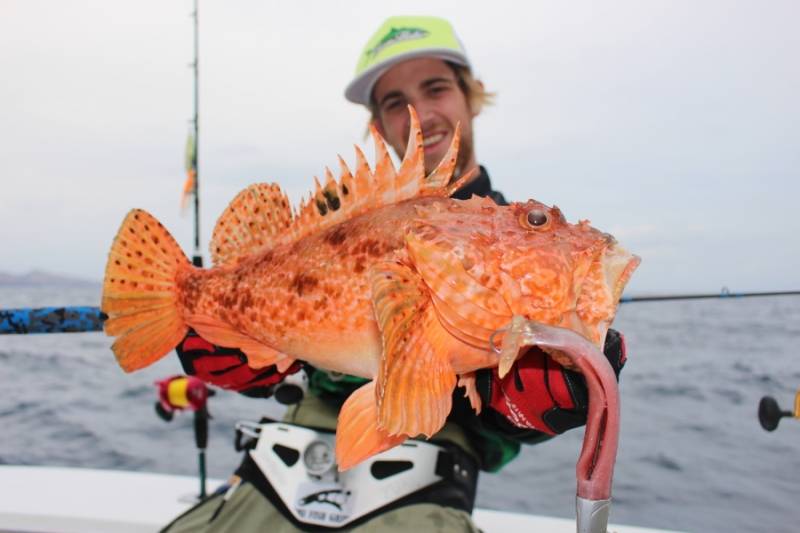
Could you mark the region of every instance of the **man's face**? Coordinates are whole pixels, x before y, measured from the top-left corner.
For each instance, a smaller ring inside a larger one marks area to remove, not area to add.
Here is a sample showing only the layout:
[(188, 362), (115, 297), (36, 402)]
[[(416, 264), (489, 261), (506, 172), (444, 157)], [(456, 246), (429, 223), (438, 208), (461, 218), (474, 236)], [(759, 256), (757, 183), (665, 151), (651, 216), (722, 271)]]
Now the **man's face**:
[(378, 120), (375, 125), (400, 158), (404, 156), (409, 133), (409, 116), (407, 105), (412, 105), (419, 115), (424, 139), (424, 149), (425, 169), (428, 173), (435, 169), (445, 154), (452, 140), (457, 125), (460, 121), (461, 141), (457, 167), (461, 173), (477, 165), (473, 146), (472, 123), (473, 114), (470, 110), (465, 95), (459, 87), (455, 73), (443, 60), (432, 58), (419, 58), (405, 61), (394, 66), (381, 76), (374, 88), (373, 95), (378, 107)]

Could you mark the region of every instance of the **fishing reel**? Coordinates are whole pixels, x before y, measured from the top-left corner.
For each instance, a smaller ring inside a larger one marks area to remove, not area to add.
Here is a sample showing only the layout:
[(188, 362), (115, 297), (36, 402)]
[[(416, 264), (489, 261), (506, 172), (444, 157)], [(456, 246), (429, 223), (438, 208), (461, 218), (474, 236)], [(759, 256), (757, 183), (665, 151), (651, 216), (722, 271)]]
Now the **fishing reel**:
[(309, 377), (307, 372), (303, 367), (300, 370), (287, 376), (279, 383), (274, 386), (273, 391), (273, 396), (275, 400), (283, 405), (293, 405), (300, 402), (308, 392), (309, 384)]
[(155, 411), (161, 419), (167, 422), (172, 420), (176, 411), (189, 410), (194, 412), (194, 433), (195, 441), (198, 452), (198, 462), (200, 485), (199, 499), (206, 498), (206, 489), (205, 485), (206, 473), (205, 451), (208, 441), (208, 420), (210, 416), (207, 407), (208, 398), (216, 393), (208, 388), (204, 382), (197, 378), (192, 376), (175, 375), (165, 379), (155, 382), (158, 392), (158, 400), (155, 404)]
[(165, 379), (155, 382), (158, 392), (158, 400), (155, 404), (155, 410), (159, 417), (168, 422), (172, 420), (175, 412), (187, 409), (196, 412), (206, 410), (207, 415), (206, 403), (209, 397), (215, 395), (214, 391), (210, 389), (200, 379), (190, 376), (176, 375)]
[(775, 399), (770, 396), (762, 397), (759, 404), (758, 415), (759, 421), (763, 429), (767, 431), (774, 431), (778, 426), (780, 419), (784, 417), (788, 417), (800, 419), (800, 389), (798, 389), (795, 398), (793, 411), (782, 410)]

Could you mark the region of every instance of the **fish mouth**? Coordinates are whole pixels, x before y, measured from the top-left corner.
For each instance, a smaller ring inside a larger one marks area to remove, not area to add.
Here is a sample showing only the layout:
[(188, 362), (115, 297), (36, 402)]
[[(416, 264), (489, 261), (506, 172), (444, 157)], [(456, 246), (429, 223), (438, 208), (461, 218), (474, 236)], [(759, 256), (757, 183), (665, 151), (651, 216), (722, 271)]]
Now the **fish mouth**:
[(605, 274), (607, 286), (611, 289), (614, 304), (618, 303), (624, 289), (633, 273), (641, 262), (641, 258), (631, 253), (614, 242), (611, 246), (607, 248), (603, 258), (603, 262), (605, 267)]
[(607, 235), (607, 244), (593, 261), (579, 291), (572, 328), (579, 332), (602, 350), (607, 331), (616, 314), (621, 296), (630, 278), (642, 260), (618, 244), (611, 236)]
[[(581, 335), (602, 351), (608, 330), (615, 317), (621, 295), (628, 281), (640, 262), (640, 258), (620, 246), (613, 239), (608, 245), (602, 247), (594, 257), (585, 277), (579, 281), (576, 290), (576, 301), (574, 310), (562, 316), (560, 326), (571, 330)], [(562, 366), (575, 371), (579, 370), (568, 356), (553, 348), (542, 347), (543, 350)]]

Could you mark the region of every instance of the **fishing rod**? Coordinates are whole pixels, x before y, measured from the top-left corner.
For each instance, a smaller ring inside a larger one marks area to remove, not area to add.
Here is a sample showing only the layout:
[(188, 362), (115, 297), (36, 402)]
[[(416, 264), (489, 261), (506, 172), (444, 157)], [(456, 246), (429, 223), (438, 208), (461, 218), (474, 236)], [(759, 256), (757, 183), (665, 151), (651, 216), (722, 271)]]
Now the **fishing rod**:
[(198, 163), (199, 141), (199, 56), (199, 47), (198, 0), (194, 0), (194, 10), (193, 14), (194, 24), (194, 60), (191, 66), (193, 70), (194, 80), (194, 115), (192, 121), (194, 129), (194, 149), (192, 155), (192, 165), (194, 172), (193, 193), (194, 197), (193, 201), (194, 209), (194, 254), (191, 262), (196, 266), (201, 267), (203, 262), (200, 247), (199, 204), (199, 168)]
[[(55, 333), (102, 331), (104, 321), (107, 317), (98, 307), (84, 306), (64, 306), (60, 307), (28, 308), (0, 310), (0, 334)], [(194, 249), (192, 264), (202, 268), (203, 261), (200, 247), (199, 196), (199, 173), (198, 160), (199, 116), (199, 33), (198, 0), (194, 0), (193, 22), (194, 32), (194, 61), (189, 65), (193, 72), (193, 117), (190, 121), (193, 127), (193, 136), (190, 147), (187, 151), (187, 171), (192, 173), (193, 181), (192, 187), (194, 215)]]
[(782, 291), (754, 292), (730, 292), (727, 288), (723, 288), (720, 293), (705, 293), (691, 294), (663, 295), (620, 297), (620, 303), (631, 303), (640, 302), (663, 301), (687, 300), (704, 299), (734, 298), (753, 297), (766, 297), (796, 295), (800, 295), (800, 290)]
[(104, 321), (107, 317), (98, 307), (86, 306), (64, 306), (62, 307), (27, 308), (0, 310), (0, 334), (58, 333), (83, 332), (102, 331)]
[[(104, 322), (107, 317), (98, 307), (86, 306), (64, 306), (60, 307), (0, 309), (0, 334), (58, 333), (102, 331)], [(697, 299), (757, 297), (795, 296), (800, 295), (800, 291), (745, 292), (735, 293), (724, 290), (720, 293), (622, 297), (619, 303), (629, 303), (653, 301), (693, 300)]]

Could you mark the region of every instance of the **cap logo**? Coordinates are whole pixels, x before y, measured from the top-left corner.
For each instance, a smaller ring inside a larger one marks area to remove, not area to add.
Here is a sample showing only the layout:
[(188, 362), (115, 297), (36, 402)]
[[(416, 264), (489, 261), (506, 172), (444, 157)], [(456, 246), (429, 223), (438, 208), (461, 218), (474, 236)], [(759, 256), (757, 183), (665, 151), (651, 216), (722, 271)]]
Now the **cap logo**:
[(392, 27), (378, 42), (373, 48), (367, 50), (366, 54), (370, 59), (374, 59), (381, 51), (387, 47), (400, 42), (424, 38), (429, 35), (429, 31), (421, 28), (405, 28), (407, 27), (397, 28)]

